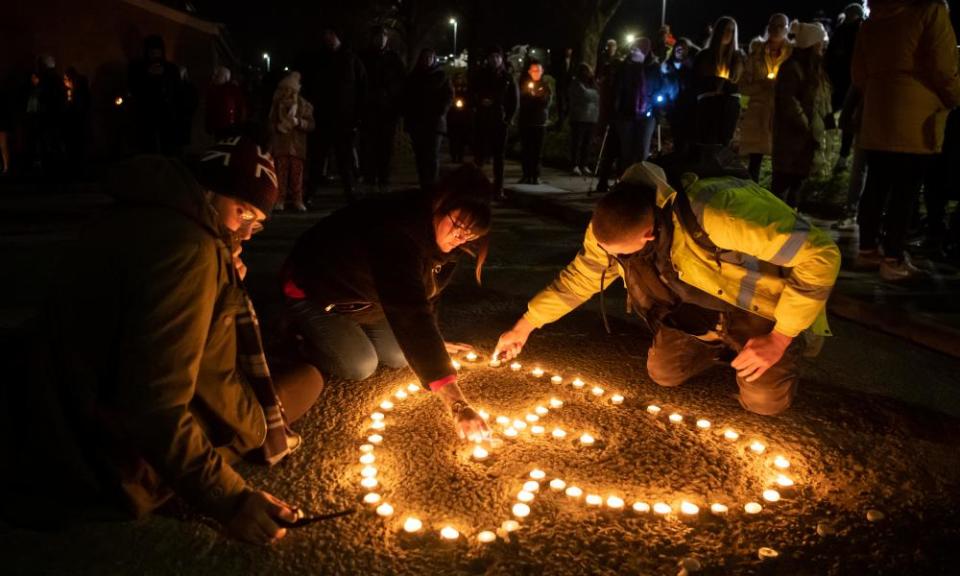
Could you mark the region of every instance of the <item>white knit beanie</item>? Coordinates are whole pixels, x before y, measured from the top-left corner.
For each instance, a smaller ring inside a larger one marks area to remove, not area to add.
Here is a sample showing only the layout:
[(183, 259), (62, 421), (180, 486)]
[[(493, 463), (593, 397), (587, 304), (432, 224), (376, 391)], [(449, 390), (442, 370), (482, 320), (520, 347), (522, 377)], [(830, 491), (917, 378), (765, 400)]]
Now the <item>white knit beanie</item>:
[(828, 38), (827, 32), (821, 23), (817, 22), (813, 23), (803, 23), (795, 21), (791, 24), (790, 31), (794, 38), (795, 47), (800, 49), (809, 48), (820, 42), (826, 42)]

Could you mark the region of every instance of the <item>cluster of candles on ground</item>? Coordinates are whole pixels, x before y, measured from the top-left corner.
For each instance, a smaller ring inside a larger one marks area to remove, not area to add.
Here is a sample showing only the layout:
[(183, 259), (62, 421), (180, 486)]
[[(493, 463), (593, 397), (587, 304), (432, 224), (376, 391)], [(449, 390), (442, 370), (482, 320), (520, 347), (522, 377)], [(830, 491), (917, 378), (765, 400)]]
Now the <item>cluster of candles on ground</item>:
[[(614, 493), (592, 493), (559, 477), (547, 478), (547, 473), (535, 467), (523, 481), (510, 508), (511, 517), (503, 521), (498, 529), (477, 531), (474, 536), (479, 543), (491, 543), (521, 528), (520, 522), (531, 514), (531, 505), (539, 494), (552, 492), (577, 502), (583, 502), (587, 507), (654, 515), (695, 518), (700, 514), (702, 506), (707, 506), (713, 515), (726, 516), (732, 508), (727, 503), (683, 500), (673, 502), (634, 500), (629, 504), (625, 495)], [(383, 432), (386, 426), (386, 414), (394, 409), (395, 402), (407, 399), (422, 391), (419, 385), (412, 383), (395, 391), (391, 398), (383, 400), (370, 416), (366, 440), (360, 447), (360, 485), (367, 491), (362, 500), (373, 507), (377, 515), (385, 518), (397, 515), (394, 506), (384, 501), (378, 490), (380, 486), (374, 450), (384, 442)], [(505, 439), (516, 440), (525, 431), (531, 435), (564, 439), (571, 433), (557, 426), (548, 431), (540, 422), (541, 418), (564, 405), (563, 400), (552, 396), (548, 401), (536, 406), (522, 418), (515, 419), (502, 415), (493, 418)], [(760, 499), (769, 504), (781, 501), (781, 489), (793, 488), (795, 481), (785, 473), (790, 467), (790, 461), (783, 454), (765, 459), (766, 468), (773, 468), (770, 480)], [(402, 530), (412, 534), (426, 532), (425, 520), (413, 515), (403, 517)], [(587, 391), (596, 398), (603, 398), (608, 392), (600, 386), (589, 386), (579, 377), (568, 382), (573, 389)], [(490, 457), (491, 444), (475, 443), (468, 457), (476, 462), (483, 462)], [(445, 540), (456, 540), (462, 537), (461, 529), (449, 524), (439, 527), (439, 536)], [(594, 447), (598, 439), (590, 432), (581, 432), (574, 442), (583, 447)], [(750, 501), (739, 506), (747, 516), (759, 514), (765, 506), (758, 501)], [(761, 440), (753, 440), (747, 445), (746, 452), (755, 455), (767, 454), (767, 446)], [(721, 434), (726, 441), (739, 443), (742, 434), (731, 428), (725, 428)], [(695, 426), (700, 432), (714, 429), (709, 419), (695, 419)], [(621, 406), (625, 400), (623, 395), (615, 393), (604, 398), (610, 405)], [(672, 412), (667, 415), (668, 422), (681, 426), (685, 420), (683, 414)], [(653, 418), (661, 417), (663, 410), (659, 405), (651, 404), (644, 409)], [(529, 373), (535, 379), (543, 378), (548, 372), (535, 366)], [(552, 374), (549, 381), (556, 385), (564, 385), (565, 379), (560, 374)], [(480, 357), (473, 351), (463, 356), (467, 363), (477, 363)], [(510, 371), (519, 372), (524, 368), (518, 361), (509, 365)], [(501, 368), (502, 361), (494, 359), (489, 362), (491, 368)], [(480, 417), (488, 421), (492, 418), (487, 411), (479, 410)], [(463, 365), (455, 359), (452, 364), (459, 371)]]

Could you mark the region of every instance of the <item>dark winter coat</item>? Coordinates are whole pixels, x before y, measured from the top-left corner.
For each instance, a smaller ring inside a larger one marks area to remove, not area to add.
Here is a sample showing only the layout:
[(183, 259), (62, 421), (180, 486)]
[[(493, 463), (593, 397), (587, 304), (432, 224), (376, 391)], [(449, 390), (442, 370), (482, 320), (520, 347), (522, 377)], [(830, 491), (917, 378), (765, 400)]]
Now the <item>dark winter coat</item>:
[(825, 58), (825, 67), (832, 85), (832, 110), (836, 111), (842, 108), (846, 94), (851, 84), (851, 68), (856, 40), (862, 21), (857, 20), (843, 22), (830, 37)]
[(538, 126), (546, 126), (549, 116), (549, 110), (553, 97), (552, 91), (549, 85), (542, 79), (538, 82), (534, 82), (528, 77), (524, 77), (520, 86), (520, 95), (518, 125), (531, 127)]
[(445, 134), (447, 130), (447, 113), (453, 101), (454, 91), (451, 83), (445, 72), (441, 66), (436, 66), (426, 69), (416, 68), (407, 79), (404, 95), (404, 127), (407, 132)]
[(474, 78), (470, 87), (471, 103), (475, 110), (478, 127), (482, 127), (489, 123), (504, 125), (510, 124), (516, 112), (519, 98), (518, 87), (512, 76), (503, 69), (495, 70), (488, 68), (482, 68)]
[(364, 66), (358, 57), (347, 47), (341, 46), (337, 51), (325, 50), (320, 58), (320, 64), (315, 78), (304, 74), (304, 97), (314, 105), (315, 119), (320, 130), (328, 129), (351, 130), (358, 126), (361, 121), (366, 100), (368, 80)]
[(616, 78), (614, 92), (614, 108), (617, 118), (623, 120), (632, 120), (641, 118), (654, 111), (655, 95), (661, 86), (659, 75), (659, 64), (654, 60), (641, 63), (625, 60), (622, 64)]
[(361, 59), (367, 77), (366, 97), (363, 113), (364, 117), (371, 120), (382, 120), (393, 121), (402, 113), (401, 104), (406, 74), (406, 70), (402, 60), (397, 52), (389, 48), (382, 50), (372, 50), (363, 54)]
[(698, 96), (707, 93), (733, 94), (739, 92), (739, 84), (744, 68), (745, 57), (742, 52), (738, 51), (731, 57), (725, 69), (718, 69), (715, 48), (706, 48), (699, 52), (694, 61), (694, 88)]
[(822, 73), (820, 83), (807, 75), (805, 60), (813, 55), (810, 49), (803, 50), (795, 48), (792, 54), (781, 66), (776, 80), (774, 110), (772, 159), (774, 172), (807, 177), (813, 169), (817, 153), (821, 149), (825, 131), (824, 119), (830, 110), (830, 99), (829, 86)]
[(385, 316), (407, 360), (423, 386), (455, 374), (438, 328), (434, 305), (437, 298), (451, 277), (455, 264), (455, 256), (443, 254), (436, 245), (432, 209), (427, 196), (417, 189), (366, 199), (341, 209), (320, 221), (299, 238), (284, 268), (285, 291), (290, 294), (290, 281), (309, 299), (322, 306), (345, 304), (372, 304), (374, 309), (362, 313)]
[(138, 515), (159, 506), (170, 494), (170, 489), (199, 510), (222, 521), (231, 518), (248, 486), (228, 461), (262, 445), (266, 432), (264, 413), (251, 388), (238, 371), (235, 315), (244, 308), (244, 294), (237, 278), (225, 230), (190, 171), (176, 160), (146, 155), (117, 167), (105, 187), (118, 199), (119, 204), (86, 230), (67, 262), (60, 285), (43, 325), (49, 341), (48, 403), (43, 412), (63, 420), (43, 427), (47, 434), (60, 434), (45, 447), (51, 454), (45, 465), (57, 468), (62, 478), (69, 479), (71, 493), (114, 502)]
[(575, 78), (570, 85), (568, 90), (570, 105), (570, 110), (569, 117), (571, 122), (582, 123), (597, 123), (599, 115), (599, 93), (596, 87), (584, 84), (581, 80)]

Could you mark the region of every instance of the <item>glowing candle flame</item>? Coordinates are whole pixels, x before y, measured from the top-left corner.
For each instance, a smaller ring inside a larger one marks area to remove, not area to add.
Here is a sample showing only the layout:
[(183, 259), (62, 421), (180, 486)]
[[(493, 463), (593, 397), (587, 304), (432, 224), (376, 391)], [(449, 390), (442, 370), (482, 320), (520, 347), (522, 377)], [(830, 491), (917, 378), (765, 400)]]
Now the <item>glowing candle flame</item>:
[(697, 505), (687, 501), (683, 501), (680, 508), (681, 512), (686, 515), (695, 515), (699, 513), (699, 508)]
[(486, 411), (482, 409), (478, 411), (478, 415), (484, 420), (489, 420), (489, 415)]
[(642, 513), (646, 513), (650, 512), (651, 508), (649, 504), (645, 502), (638, 502), (640, 501), (634, 503), (632, 507), (635, 512)]
[(114, 102), (117, 107), (118, 105), (118, 107), (122, 105), (124, 101), (122, 97), (117, 97)]
[(421, 389), (420, 386), (415, 383), (409, 383), (407, 387), (408, 392), (412, 393), (416, 393)]
[(721, 503), (713, 503), (711, 506), (711, 512), (717, 515), (721, 515), (725, 514), (729, 511), (728, 506)]
[(474, 448), (471, 455), (474, 460), (480, 461), (484, 460), (489, 456), (489, 452), (481, 446), (477, 445)]
[(777, 484), (782, 487), (790, 487), (794, 485), (794, 481), (790, 478), (783, 474), (779, 474), (776, 480)]
[(739, 437), (739, 433), (732, 429), (726, 429), (724, 433), (724, 437), (728, 440), (733, 441), (737, 440)]
[(535, 367), (531, 372), (533, 376), (538, 378), (543, 376), (544, 374), (544, 370), (539, 367)]
[(584, 387), (585, 386), (585, 382), (579, 378), (577, 378), (572, 381), (572, 386), (579, 389)]
[(466, 359), (469, 361), (473, 362), (477, 360), (478, 359), (478, 355), (474, 352), (468, 352), (466, 355)]
[(359, 459), (360, 463), (366, 465), (374, 463), (375, 457), (373, 453), (364, 453)]
[(383, 441), (383, 436), (382, 436), (378, 434), (372, 434), (374, 435), (370, 435), (367, 439), (370, 444), (377, 445), (381, 444)]
[(521, 502), (516, 504), (512, 507), (512, 511), (513, 515), (519, 518), (523, 518), (527, 517), (530, 513), (530, 507), (526, 504)]
[(510, 419), (506, 416), (502, 415), (501, 416), (497, 416), (496, 421), (497, 424), (503, 425), (507, 425), (510, 423)]
[(491, 531), (481, 531), (477, 537), (478, 541), (482, 543), (490, 543), (496, 540), (496, 534)]
[(587, 433), (584, 433), (579, 440), (582, 445), (587, 446), (592, 446), (595, 442), (595, 438), (591, 435)]
[(622, 395), (616, 394), (610, 398), (610, 402), (615, 405), (619, 405), (623, 403), (625, 399)]
[(600, 495), (592, 494), (587, 494), (585, 501), (588, 505), (597, 506), (601, 505), (603, 503), (603, 499)]
[(557, 491), (564, 490), (567, 484), (562, 479), (556, 478), (550, 481), (550, 488)]
[(708, 429), (711, 427), (711, 423), (709, 420), (703, 419), (699, 419), (696, 423), (697, 427), (701, 429)]
[(458, 98), (455, 103), (455, 107), (459, 109), (462, 109), (464, 106), (464, 102), (463, 100)]
[(408, 393), (405, 389), (400, 389), (396, 391), (394, 395), (396, 399), (402, 400), (407, 398), (408, 397)]
[(447, 526), (442, 529), (440, 533), (442, 538), (449, 540), (455, 540), (459, 538), (460, 534), (456, 529), (450, 526)]
[(549, 402), (551, 408), (559, 408), (563, 406), (563, 401), (557, 398), (551, 398)]
[(755, 453), (760, 454), (764, 452), (766, 448), (764, 444), (758, 441), (754, 441), (750, 446), (750, 450)]
[(788, 459), (782, 455), (778, 455), (774, 460), (774, 466), (780, 469), (786, 469), (790, 467), (790, 463)]
[(663, 515), (668, 514), (672, 512), (671, 506), (663, 502), (658, 502), (653, 505), (653, 509), (654, 513)]
[(408, 517), (405, 521), (403, 527), (404, 531), (408, 533), (414, 533), (419, 531), (422, 529), (423, 525), (422, 521), (415, 517)]
[(605, 391), (602, 387), (596, 386), (591, 389), (591, 393), (595, 396), (601, 396), (603, 395)]
[(362, 479), (360, 483), (363, 488), (372, 489), (378, 486), (379, 483), (376, 477), (368, 477)]
[(555, 428), (551, 433), (553, 437), (557, 439), (561, 439), (565, 438), (566, 434), (567, 433), (563, 430), (559, 428)]
[(509, 427), (504, 430), (504, 436), (508, 437), (509, 438), (515, 438), (518, 436), (518, 432), (515, 428), (511, 427)]
[(380, 404), (380, 408), (385, 411), (391, 411), (394, 407), (394, 403), (388, 400), (385, 400)]
[(562, 384), (563, 380), (562, 376), (558, 375), (555, 375), (551, 377), (551, 382), (554, 384)]
[(489, 363), (489, 367), (497, 368), (501, 366), (501, 361), (497, 359), (492, 359)]
[(668, 416), (671, 423), (679, 423), (683, 421), (683, 416), (677, 413), (673, 413)]
[(576, 486), (571, 486), (565, 489), (565, 494), (568, 496), (574, 498), (579, 498), (583, 493), (582, 489)]
[(623, 509), (625, 504), (623, 499), (619, 497), (615, 496), (608, 496), (606, 503), (607, 507), (614, 509)]
[(522, 369), (522, 364), (518, 362), (514, 362), (510, 364), (510, 369), (514, 371), (518, 371)]
[(363, 499), (365, 503), (370, 504), (375, 504), (381, 501), (381, 496), (377, 493), (372, 492), (365, 495)]
[(534, 412), (539, 415), (543, 416), (547, 415), (549, 413), (549, 409), (543, 406), (536, 406)]
[(521, 490), (517, 495), (518, 501), (525, 503), (530, 502), (536, 497), (532, 492), (525, 490)]
[(535, 480), (541, 480), (545, 478), (546, 474), (543, 470), (535, 469), (530, 472), (529, 476)]
[(659, 406), (655, 405), (649, 405), (647, 408), (648, 413), (654, 414), (655, 415), (660, 413), (661, 412), (661, 408)]
[(539, 425), (535, 425), (531, 427), (531, 433), (535, 435), (542, 435), (545, 433), (545, 429), (543, 426)]
[(386, 517), (391, 516), (394, 512), (393, 507), (388, 503), (384, 503), (377, 507), (376, 512), (379, 516)]
[(367, 465), (361, 471), (361, 476), (365, 478), (370, 478), (376, 476), (378, 471), (376, 467)]
[(779, 492), (777, 490), (769, 489), (764, 491), (762, 495), (763, 499), (769, 502), (775, 502), (779, 501), (781, 497)]
[(758, 503), (754, 502), (750, 502), (744, 505), (744, 511), (748, 514), (756, 514), (762, 511), (762, 506)]
[(459, 361), (455, 360), (452, 360), (451, 363), (454, 369), (459, 371), (461, 369), (461, 365)]
[(385, 416), (383, 413), (379, 412), (375, 412), (371, 414), (371, 420), (375, 422), (384, 420)]

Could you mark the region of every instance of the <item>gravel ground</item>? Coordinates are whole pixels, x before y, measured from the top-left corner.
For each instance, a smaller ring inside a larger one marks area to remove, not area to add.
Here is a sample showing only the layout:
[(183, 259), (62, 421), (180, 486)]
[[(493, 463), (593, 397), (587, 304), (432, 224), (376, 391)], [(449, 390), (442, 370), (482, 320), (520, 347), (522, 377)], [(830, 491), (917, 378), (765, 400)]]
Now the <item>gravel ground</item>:
[[(483, 463), (471, 460), (469, 447), (458, 441), (438, 401), (421, 392), (399, 401), (385, 416), (384, 442), (374, 450), (380, 485), (374, 490), (395, 508), (392, 516), (382, 519), (364, 499), (359, 458), (377, 405), (411, 382), (410, 371), (382, 371), (362, 385), (330, 381), (320, 401), (298, 426), (307, 443), (275, 469), (241, 465), (250, 482), (317, 513), (355, 507), (356, 514), (294, 530), (271, 549), (228, 542), (208, 523), (186, 512), (171, 512), (136, 523), (87, 525), (52, 534), (6, 530), (0, 548), (16, 574), (679, 574), (681, 562), (703, 574), (955, 574), (953, 547), (960, 542), (957, 490), (960, 468), (956, 445), (960, 421), (882, 397), (855, 392), (859, 379), (900, 378), (908, 387), (932, 378), (954, 378), (956, 362), (843, 322), (833, 322), (839, 349), (855, 347), (858, 356), (826, 351), (820, 363), (808, 365), (797, 403), (779, 419), (754, 416), (738, 407), (731, 370), (716, 369), (676, 389), (662, 389), (648, 379), (644, 366), (649, 338), (637, 323), (613, 318), (614, 336), (605, 335), (591, 305), (531, 338), (518, 372), (464, 361), (462, 388), (489, 415), (520, 419), (554, 397), (565, 403), (540, 418), (547, 434), (535, 437), (530, 424), (513, 440), (503, 438), (503, 426), (493, 425), (500, 441)], [(500, 217), (484, 289), (471, 285), (465, 272), (445, 297), (441, 315), (449, 339), (469, 342), (488, 352), (536, 288), (545, 284), (576, 249), (580, 234), (504, 210)], [(487, 544), (478, 543), (477, 532), (501, 527), (534, 467), (547, 473), (519, 528)], [(592, 495), (623, 497), (627, 510), (589, 505), (546, 486), (555, 477)], [(277, 252), (289, 229), (263, 240), (261, 284), (268, 284), (268, 253)], [(761, 497), (780, 472), (796, 481), (775, 504)], [(669, 503), (674, 511), (665, 516), (631, 510), (634, 501)], [(423, 520), (423, 531), (407, 535), (401, 526), (410, 514)], [(462, 533), (456, 541), (443, 541), (438, 531), (449, 524)], [(683, 499), (700, 506), (694, 517), (677, 513)], [(716, 501), (730, 506), (727, 515), (713, 515), (708, 506)], [(577, 440), (584, 431), (596, 436), (596, 445), (584, 448)], [(751, 500), (764, 506), (759, 514), (747, 515), (742, 506)], [(772, 463), (776, 455), (786, 456), (791, 466), (781, 472)], [(777, 550), (777, 559), (760, 560), (761, 546)], [(767, 445), (759, 456), (748, 448), (754, 439)], [(555, 426), (569, 432), (562, 441), (549, 436)], [(723, 437), (728, 426), (741, 434), (735, 442)], [(575, 376), (587, 382), (581, 391), (569, 384)], [(696, 427), (698, 417), (712, 421), (709, 430)], [(538, 379), (529, 373), (537, 365), (548, 371)], [(668, 421), (672, 411), (684, 416), (681, 424)], [(610, 404), (615, 392), (624, 396), (623, 405)], [(590, 394), (595, 384), (605, 389), (602, 398)], [(645, 409), (652, 403), (663, 408), (656, 416)], [(622, 298), (613, 297), (610, 307), (622, 310)], [(562, 374), (564, 383), (551, 383), (552, 374)]]

